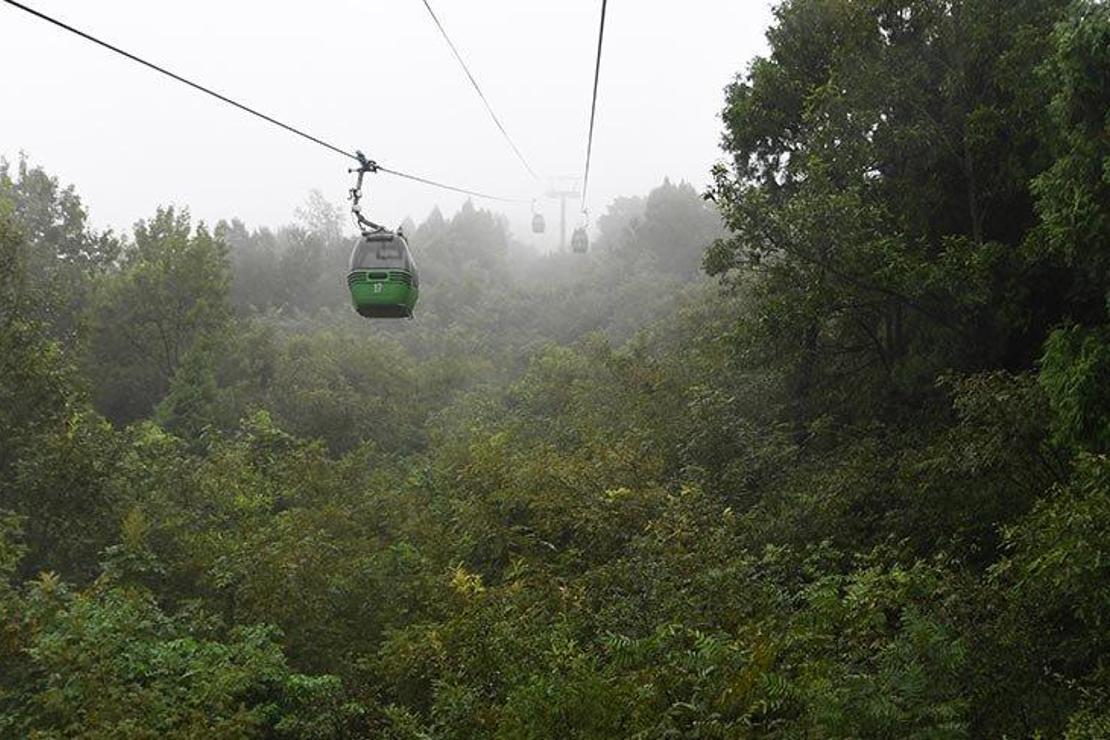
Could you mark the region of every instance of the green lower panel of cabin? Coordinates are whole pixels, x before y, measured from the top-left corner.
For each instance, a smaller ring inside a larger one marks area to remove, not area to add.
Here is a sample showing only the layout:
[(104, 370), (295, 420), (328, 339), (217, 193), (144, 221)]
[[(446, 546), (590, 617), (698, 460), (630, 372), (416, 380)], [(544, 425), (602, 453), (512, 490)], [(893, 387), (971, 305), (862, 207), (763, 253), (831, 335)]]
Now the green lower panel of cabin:
[(369, 318), (402, 318), (411, 316), (418, 297), (419, 290), (413, 283), (412, 275), (406, 271), (400, 270), (378, 271), (355, 270), (348, 274), (347, 279), (353, 306), (360, 315)]

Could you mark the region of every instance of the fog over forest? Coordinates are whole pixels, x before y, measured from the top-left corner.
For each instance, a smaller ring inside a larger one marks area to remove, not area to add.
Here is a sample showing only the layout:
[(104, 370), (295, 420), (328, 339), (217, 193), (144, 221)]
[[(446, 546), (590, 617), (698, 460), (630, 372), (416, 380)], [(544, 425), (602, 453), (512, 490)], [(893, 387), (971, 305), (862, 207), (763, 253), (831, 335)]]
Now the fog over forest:
[[(37, 29), (8, 48), (0, 158), (0, 738), (847, 738), (1110, 737), (1110, 5), (1098, 0), (780, 0), (771, 12), (669, 6), (675, 37), (666, 81), (635, 65), (637, 2), (510, 10), (512, 33), (486, 23), (497, 3), (368, 6), (402, 28), (383, 46), (409, 51), (414, 75), (453, 74), (433, 126), (440, 88), (421, 87), (381, 130), (417, 169), (448, 184), (511, 195), (510, 202), (445, 190), (365, 165), (358, 222), (345, 196), (359, 165), (351, 152), (327, 152), (279, 127), (244, 115), (222, 144), (215, 121), (183, 115), (175, 124), (219, 152), (201, 162), (190, 145), (151, 170), (120, 157), (110, 178), (97, 164), (108, 149), (141, 153), (151, 142), (89, 123), (60, 135), (39, 55), (53, 35), (101, 60), (72, 75), (100, 84), (119, 116), (144, 105), (120, 76), (176, 85), (0, 0), (0, 45), (16, 26)], [(498, 75), (496, 47), (528, 59), (527, 31), (542, 18), (574, 41), (573, 106), (556, 85), (539, 110), (511, 93), (531, 78), (526, 66)], [(594, 62), (604, 48), (588, 220), (572, 202), (563, 244), (556, 201), (527, 194), (559, 183), (552, 160), (581, 164)], [(326, 47), (330, 26), (358, 4), (253, 16), (229, 7), (223, 22)], [(71, 21), (149, 51), (173, 29), (143, 16), (73, 9)], [(502, 137), (475, 96), (427, 14), (434, 7), (510, 124)], [(688, 79), (690, 107), (676, 117), (635, 123), (635, 101)], [(271, 152), (296, 151), (284, 173), (277, 155), (256, 172), (264, 194), (247, 194), (242, 136)], [(537, 146), (535, 121), (575, 118), (567, 153)], [(318, 122), (344, 120), (328, 79), (309, 97)], [(640, 41), (666, 34), (662, 4), (646, 3)], [(435, 159), (455, 120), (472, 147)], [(615, 43), (598, 45), (599, 9), (607, 7)], [(195, 70), (219, 81), (226, 48)], [(232, 82), (260, 73), (242, 48)], [(633, 163), (645, 138), (669, 154)], [(182, 87), (197, 110), (217, 102)], [(45, 0), (33, 8), (49, 15), (72, 10)], [(715, 85), (712, 112), (692, 102)], [(166, 114), (155, 96), (139, 121)], [(476, 166), (492, 147), (506, 160)], [(532, 151), (543, 175), (526, 177)], [(75, 140), (91, 152), (71, 160)]]
[[(554, 220), (559, 204), (542, 196), (550, 187), (582, 176), (600, 3), (595, 0), (429, 0), (503, 124), (540, 179), (533, 178), (506, 144), (420, 0), (327, 0), (308, 9), (300, 4), (195, 0), (183, 2), (28, 0), (35, 8), (345, 149), (359, 148), (387, 166), (525, 202), (497, 205), (518, 237), (545, 252), (557, 249), (557, 233), (531, 234), (528, 221), (532, 198)], [(0, 67), (21, 71), (2, 80), (6, 99), (22, 101), (0, 115), (0, 153), (14, 160), (22, 149), (54, 175), (78, 186), (95, 227), (125, 232), (160, 205), (177, 204), (210, 224), (235, 215), (253, 228), (284, 224), (312, 188), (341, 204), (351, 183), (341, 174), (352, 163), (8, 7), (0, 14)], [(763, 32), (770, 18), (770, 0), (698, 0), (677, 13), (669, 1), (609, 2), (590, 206), (596, 217), (619, 195), (644, 194), (667, 176), (704, 190), (719, 151), (721, 90), (746, 62), (767, 47)], [(445, 213), (457, 211), (467, 196), (384, 175), (371, 183), (375, 212), (391, 226), (408, 217), (421, 221), (437, 204)]]

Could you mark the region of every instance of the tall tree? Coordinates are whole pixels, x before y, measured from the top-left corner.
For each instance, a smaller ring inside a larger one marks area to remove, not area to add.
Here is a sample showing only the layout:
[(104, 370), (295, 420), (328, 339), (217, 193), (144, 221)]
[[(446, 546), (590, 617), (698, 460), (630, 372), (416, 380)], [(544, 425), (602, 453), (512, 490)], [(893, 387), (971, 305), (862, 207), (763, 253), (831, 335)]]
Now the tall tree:
[(171, 208), (159, 209), (153, 219), (136, 224), (133, 244), (127, 249), (121, 269), (100, 282), (92, 315), (92, 332), (88, 362), (96, 406), (116, 422), (127, 422), (149, 414), (168, 389), (172, 377), (186, 352), (201, 337), (223, 330), (230, 317), (229, 295), (230, 277), (226, 246), (202, 225), (192, 228), (188, 212)]
[(13, 172), (10, 163), (0, 158), (0, 198), (7, 200), (11, 227), (19, 232), (22, 267), (20, 275), (25, 284), (23, 293), (28, 302), (27, 316), (43, 323), (53, 336), (72, 347), (77, 338), (81, 315), (88, 305), (94, 278), (112, 267), (119, 255), (120, 244), (111, 232), (97, 233), (89, 226), (86, 209), (72, 185), (65, 187), (39, 167), (31, 166), (25, 157), (21, 156)]
[(764, 298), (755, 328), (771, 340), (769, 355), (787, 366), (798, 403), (815, 402), (806, 414), (848, 407), (833, 398), (838, 393), (860, 409), (860, 399), (928, 394), (937, 373), (946, 368), (1029, 367), (1039, 353), (1039, 340), (1023, 331), (1029, 321), (1052, 322), (1062, 309), (1046, 287), (1024, 280), (1021, 242), (1036, 218), (1028, 180), (1045, 166), (1043, 91), (1034, 72), (1048, 55), (1051, 28), (1069, 4), (1064, 0), (859, 1), (790, 0), (777, 7), (769, 57), (757, 59), (727, 91), (725, 146), (732, 155), (732, 166), (718, 168), (714, 194), (734, 235), (711, 249), (705, 263), (711, 273), (728, 276), (735, 267), (759, 275), (756, 288)]

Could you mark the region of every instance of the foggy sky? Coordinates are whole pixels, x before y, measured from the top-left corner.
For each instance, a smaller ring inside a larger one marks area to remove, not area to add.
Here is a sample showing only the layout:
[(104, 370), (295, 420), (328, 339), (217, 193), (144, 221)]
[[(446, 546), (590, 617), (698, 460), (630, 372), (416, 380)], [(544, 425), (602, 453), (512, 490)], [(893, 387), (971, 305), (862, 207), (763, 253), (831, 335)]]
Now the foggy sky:
[[(531, 179), (498, 132), (419, 0), (323, 0), (314, 3), (195, 0), (23, 0), (29, 5), (344, 148), (362, 150), (386, 166), (462, 186), (522, 198), (538, 197), (548, 185)], [(66, 183), (75, 183), (97, 227), (126, 231), (160, 204), (186, 205), (199, 220), (241, 217), (250, 227), (289, 223), (312, 188), (344, 207), (351, 162), (0, 3), (0, 155), (14, 162), (20, 151)], [(608, 11), (589, 198), (594, 220), (617, 195), (644, 194), (667, 176), (703, 188), (719, 150), (723, 88), (764, 46), (771, 4), (764, 0), (611, 0)], [(431, 0), (434, 8), (518, 146), (541, 176), (582, 175), (600, 0)], [(449, 215), (465, 198), (381, 174), (370, 179), (366, 214), (389, 225), (409, 216), (420, 222), (436, 204)], [(515, 236), (528, 241), (529, 206), (474, 202), (510, 216)], [(557, 205), (540, 199), (550, 229), (536, 244), (545, 249), (555, 245)]]

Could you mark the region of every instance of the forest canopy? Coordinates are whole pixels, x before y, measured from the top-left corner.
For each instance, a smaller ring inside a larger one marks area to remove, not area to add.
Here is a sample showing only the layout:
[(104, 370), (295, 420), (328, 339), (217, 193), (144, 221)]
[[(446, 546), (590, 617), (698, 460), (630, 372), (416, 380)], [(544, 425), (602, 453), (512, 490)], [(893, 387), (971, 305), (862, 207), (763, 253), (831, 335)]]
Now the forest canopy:
[(348, 308), (343, 277), (352, 243), (342, 211), (314, 193), (291, 225), (199, 224), (184, 207), (163, 206), (124, 235), (94, 229), (79, 194), (25, 157), (0, 165), (0, 737), (524, 737), (1104, 737), (1110, 734), (1110, 55), (1110, 7), (1096, 0), (785, 0), (776, 7), (767, 47), (723, 92), (723, 160), (706, 191), (666, 180), (649, 193), (618, 198), (598, 220), (590, 255), (532, 253), (500, 214), (469, 202), (453, 215), (436, 210), (405, 228), (422, 275), (415, 321), (366, 322)]

